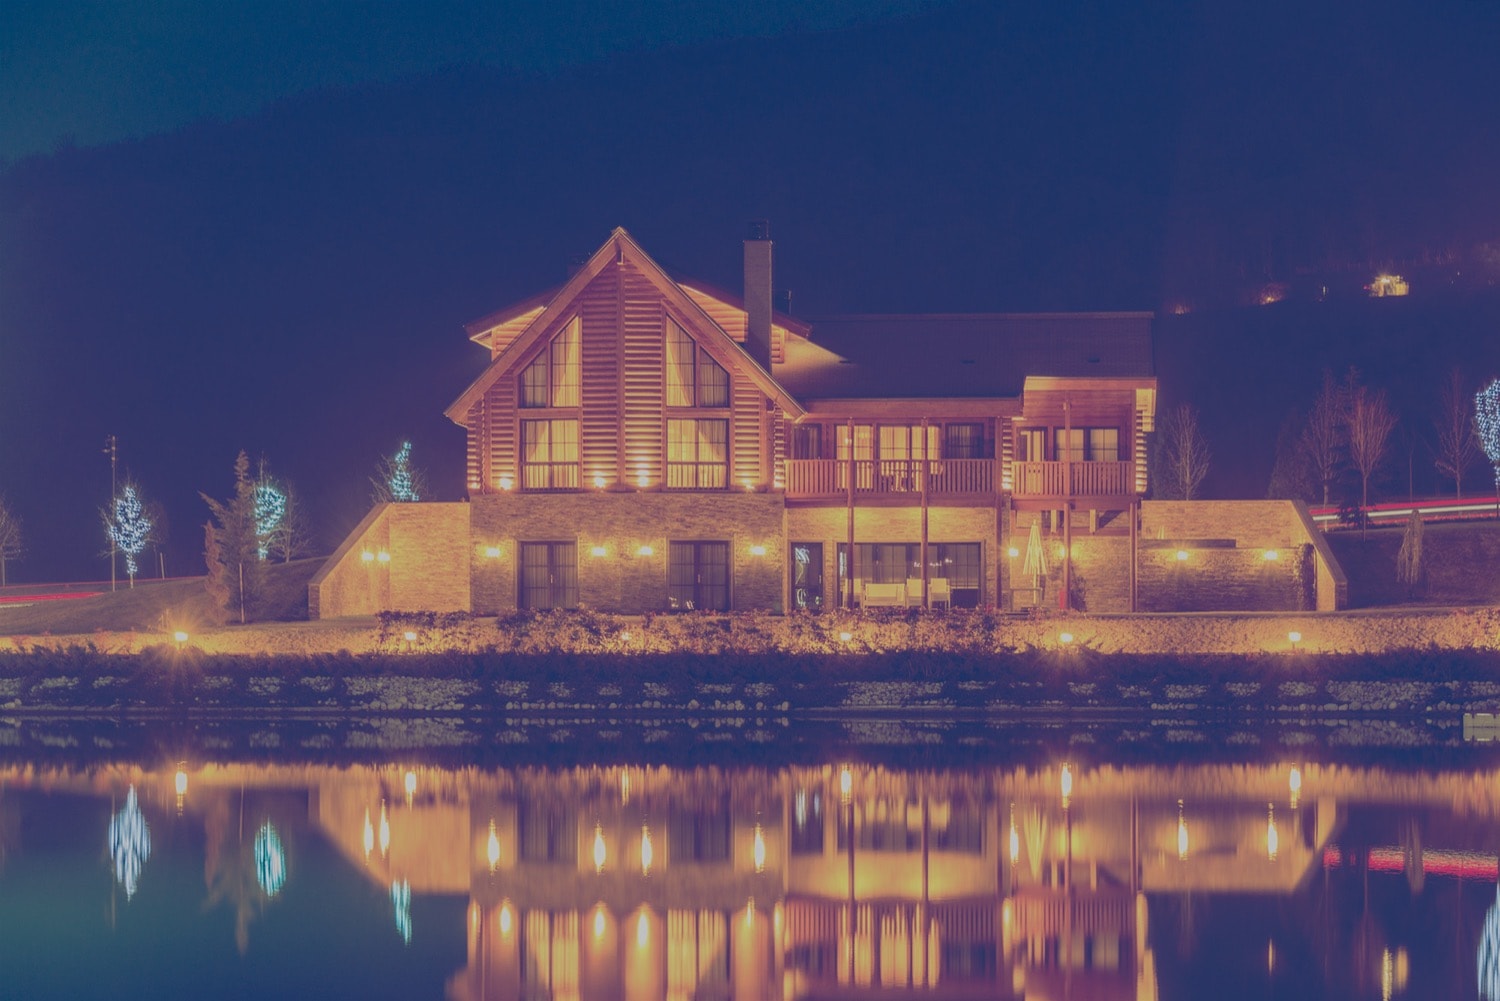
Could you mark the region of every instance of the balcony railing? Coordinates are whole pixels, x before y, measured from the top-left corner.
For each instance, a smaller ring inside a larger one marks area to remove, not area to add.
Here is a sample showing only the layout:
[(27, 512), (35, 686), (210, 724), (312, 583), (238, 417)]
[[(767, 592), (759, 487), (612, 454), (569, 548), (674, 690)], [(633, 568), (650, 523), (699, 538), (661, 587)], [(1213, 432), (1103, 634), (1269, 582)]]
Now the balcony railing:
[[(924, 472), (929, 497), (993, 494), (999, 487), (995, 477), (1001, 465), (992, 459), (856, 460), (852, 463), (856, 498), (878, 495), (908, 495), (914, 502), (923, 491)], [(1012, 463), (1012, 490), (1017, 497), (1118, 496), (1134, 493), (1134, 464), (1130, 462), (1018, 462)], [(786, 462), (786, 491), (789, 498), (830, 498), (847, 497), (851, 463), (844, 459), (793, 459)], [(1070, 471), (1073, 488), (1067, 489)]]

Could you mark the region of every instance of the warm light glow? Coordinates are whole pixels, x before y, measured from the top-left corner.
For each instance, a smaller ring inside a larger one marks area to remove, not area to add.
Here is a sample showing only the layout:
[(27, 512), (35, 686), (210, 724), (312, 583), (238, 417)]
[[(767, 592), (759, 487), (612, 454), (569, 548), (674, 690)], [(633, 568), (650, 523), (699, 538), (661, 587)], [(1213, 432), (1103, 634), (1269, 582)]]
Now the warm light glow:
[(382, 857), (388, 855), (391, 839), (391, 833), (390, 824), (385, 803), (382, 800), (379, 825), (379, 846)]
[[(622, 642), (629, 643), (632, 638), (632, 634), (628, 631), (622, 631), (619, 637)], [(628, 777), (622, 775), (622, 787), (626, 792), (625, 798), (628, 800)]]
[(381, 549), (376, 556), (376, 560), (381, 563), (389, 563), (391, 560), (391, 556), (389, 552)]
[(601, 904), (596, 906), (592, 926), (593, 934), (596, 939), (603, 937), (606, 922), (604, 906)]
[(1062, 765), (1060, 775), (1060, 790), (1062, 800), (1065, 806), (1070, 799), (1073, 791), (1073, 777), (1071, 766), (1066, 763)]
[(499, 486), (502, 491), (510, 491), (513, 486), (513, 479), (509, 476), (501, 476), (499, 479)]
[(1263, 557), (1266, 561), (1275, 561), (1279, 560), (1279, 554), (1277, 550), (1271, 549), (1264, 552)]
[(638, 917), (636, 925), (636, 943), (638, 947), (643, 948), (649, 946), (650, 936), (650, 924), (648, 916), (643, 910)]
[(766, 546), (759, 544), (750, 546), (750, 554), (758, 557), (765, 556), (767, 551)]
[(606, 862), (606, 846), (601, 825), (596, 825), (592, 854), (593, 859), (597, 872), (602, 872)]
[(1064, 559), (1067, 554), (1067, 548), (1061, 544), (1056, 547), (1056, 557), (1059, 559)]
[(590, 548), (591, 557), (603, 557), (607, 555), (607, 547), (600, 545), (595, 545)]
[[(404, 789), (407, 805), (410, 806), (413, 800), (417, 787), (417, 777), (415, 771), (409, 770), (404, 774)], [(410, 637), (414, 639), (414, 634)]]
[[(622, 770), (620, 774), (620, 793), (622, 805), (628, 805), (631, 797), (631, 785), (630, 776), (628, 771)], [(626, 632), (621, 634), (621, 640), (628, 642), (631, 637), (630, 633)]]
[(372, 551), (364, 550), (361, 555), (361, 560), (365, 562), (373, 562), (375, 559), (375, 555)]
[(643, 825), (642, 830), (640, 848), (642, 875), (649, 875), (653, 860), (654, 854), (649, 827)]
[(753, 855), (754, 869), (756, 873), (761, 873), (765, 870), (766, 856), (766, 844), (762, 825), (757, 823), (754, 830), (753, 847)]
[(851, 632), (847, 631), (840, 631), (839, 636), (840, 642), (847, 643), (851, 641), (853, 637)]
[(1274, 974), (1275, 970), (1275, 949), (1273, 940), (1268, 940), (1267, 951), (1267, 969), (1269, 974)]
[(499, 927), (502, 935), (509, 935), (513, 927), (513, 917), (510, 905), (507, 901), (506, 903), (502, 903), (499, 913)]
[(501, 554), (501, 549), (497, 546), (487, 546), (484, 552), (486, 557), (491, 558), (499, 558)]
[(747, 902), (745, 914), (745, 926), (748, 928), (753, 927), (755, 922), (756, 910), (755, 902), (752, 896)]
[(840, 791), (841, 799), (847, 803), (850, 798), (852, 790), (852, 773), (848, 765), (841, 767), (840, 778)]
[(1178, 804), (1179, 809), (1177, 835), (1177, 848), (1179, 860), (1186, 861), (1189, 851), (1189, 839), (1187, 827), (1185, 821), (1183, 800), (1179, 799)]
[(753, 492), (754, 488), (753, 482), (749, 480), (745, 480), (742, 484), (746, 492)]
[(1294, 766), (1290, 769), (1289, 778), (1290, 804), (1292, 809), (1296, 809), (1299, 800), (1302, 787), (1302, 775), (1299, 767)]
[(637, 477), (637, 484), (639, 489), (646, 489), (649, 485), (650, 481), (646, 472), (640, 472)]
[(1021, 551), (1016, 547), (1013, 546), (1008, 548), (1007, 553), (1008, 556), (1013, 559), (1019, 556)]
[(1276, 861), (1279, 849), (1279, 838), (1274, 819), (1274, 806), (1268, 803), (1267, 844), (1267, 855), (1269, 861)]
[(175, 785), (175, 792), (178, 797), (182, 797), (186, 795), (188, 787), (188, 776), (185, 770), (180, 769), (176, 771), (174, 783)]
[(363, 827), (363, 836), (362, 838), (364, 852), (367, 862), (374, 848), (375, 834), (374, 829), (368, 808), (366, 808), (364, 816)]
[(492, 818), (489, 823), (487, 846), (487, 860), (491, 874), (495, 872), (500, 858), (500, 845), (495, 822)]
[(638, 548), (637, 553), (638, 556), (649, 557), (654, 555), (654, 548), (648, 544), (643, 544)]
[(1020, 841), (1019, 834), (1014, 815), (1014, 811), (1012, 808), (1009, 829), (1009, 858), (1010, 862), (1013, 866), (1018, 863), (1020, 854)]
[(1188, 558), (1188, 551), (1179, 549), (1175, 555), (1175, 559), (1180, 562), (1186, 561)]
[(403, 633), (403, 637), (406, 642), (411, 643), (417, 641), (417, 633), (414, 631), (408, 630)]
[(1060, 633), (1059, 634), (1058, 639), (1060, 644), (1065, 646), (1071, 644), (1074, 640), (1074, 635), (1070, 632), (1065, 631)]
[(1381, 964), (1381, 991), (1382, 1001), (1392, 1001), (1394, 982), (1393, 957), (1391, 951), (1387, 948), (1382, 951)]
[(1290, 643), (1296, 644), (1302, 641), (1302, 634), (1298, 631), (1293, 630), (1288, 632), (1287, 637)]
[(593, 484), (596, 489), (604, 489), (607, 484), (606, 477), (602, 474), (596, 474), (593, 478)]
[(181, 644), (187, 642), (189, 638), (189, 634), (185, 631), (181, 630), (174, 631), (174, 639), (176, 643)]

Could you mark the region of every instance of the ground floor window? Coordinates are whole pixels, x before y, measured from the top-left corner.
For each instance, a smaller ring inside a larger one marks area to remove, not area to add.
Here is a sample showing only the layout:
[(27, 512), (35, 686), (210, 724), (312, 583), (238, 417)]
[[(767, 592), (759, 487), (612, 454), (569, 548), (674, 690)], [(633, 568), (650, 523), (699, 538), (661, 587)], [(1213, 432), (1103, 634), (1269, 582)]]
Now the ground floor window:
[(821, 610), (824, 606), (823, 581), (823, 547), (821, 543), (792, 543), (791, 551), (792, 609), (797, 610)]
[(520, 544), (518, 607), (538, 609), (577, 608), (578, 602), (576, 544), (572, 542), (529, 542)]
[[(883, 604), (890, 595), (889, 585), (904, 584), (906, 588), (904, 604), (920, 604), (922, 570), (920, 543), (859, 543), (854, 546), (852, 580), (856, 604), (860, 603), (866, 584), (882, 585)], [(946, 592), (949, 604), (956, 607), (975, 607), (979, 604), (983, 574), (982, 543), (929, 543), (927, 572), (929, 600), (941, 603)], [(849, 594), (850, 580), (847, 544), (839, 544), (837, 561), (841, 594)]]
[(669, 542), (668, 591), (668, 607), (673, 610), (703, 610), (724, 611), (729, 609), (729, 543), (722, 541), (704, 541), (682, 542)]

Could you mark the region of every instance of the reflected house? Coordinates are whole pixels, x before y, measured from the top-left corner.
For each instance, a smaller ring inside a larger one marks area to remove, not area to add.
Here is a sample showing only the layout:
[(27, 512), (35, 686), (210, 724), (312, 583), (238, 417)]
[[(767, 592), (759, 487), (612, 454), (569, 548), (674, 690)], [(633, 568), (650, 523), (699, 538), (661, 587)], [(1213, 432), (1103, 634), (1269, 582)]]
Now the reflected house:
[[(372, 511), (309, 585), (313, 615), (333, 617), (393, 608), (501, 612), (521, 608), (589, 608), (618, 611), (996, 606), (1041, 601), (1029, 579), (1020, 593), (1008, 553), (1038, 520), (1065, 547), (1078, 535), (1118, 540), (1094, 559), (1092, 610), (1128, 610), (1134, 603), (1134, 545), (1147, 483), (1146, 444), (1156, 418), (1149, 313), (849, 315), (810, 323), (772, 309), (772, 243), (762, 223), (744, 241), (744, 297), (668, 273), (620, 228), (560, 287), (494, 312), (466, 328), (490, 363), (446, 411), (467, 433), (467, 504), (388, 504)], [(1079, 590), (1064, 560), (1052, 594)]]

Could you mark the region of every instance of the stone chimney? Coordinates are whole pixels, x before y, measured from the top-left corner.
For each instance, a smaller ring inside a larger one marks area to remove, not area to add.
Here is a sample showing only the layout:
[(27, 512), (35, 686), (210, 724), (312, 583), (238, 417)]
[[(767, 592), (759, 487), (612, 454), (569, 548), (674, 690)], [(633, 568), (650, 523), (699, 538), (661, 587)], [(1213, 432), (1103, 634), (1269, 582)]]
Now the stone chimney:
[(772, 245), (768, 221), (761, 220), (750, 223), (748, 238), (744, 242), (744, 298), (747, 320), (745, 349), (767, 373), (771, 372), (772, 285)]

